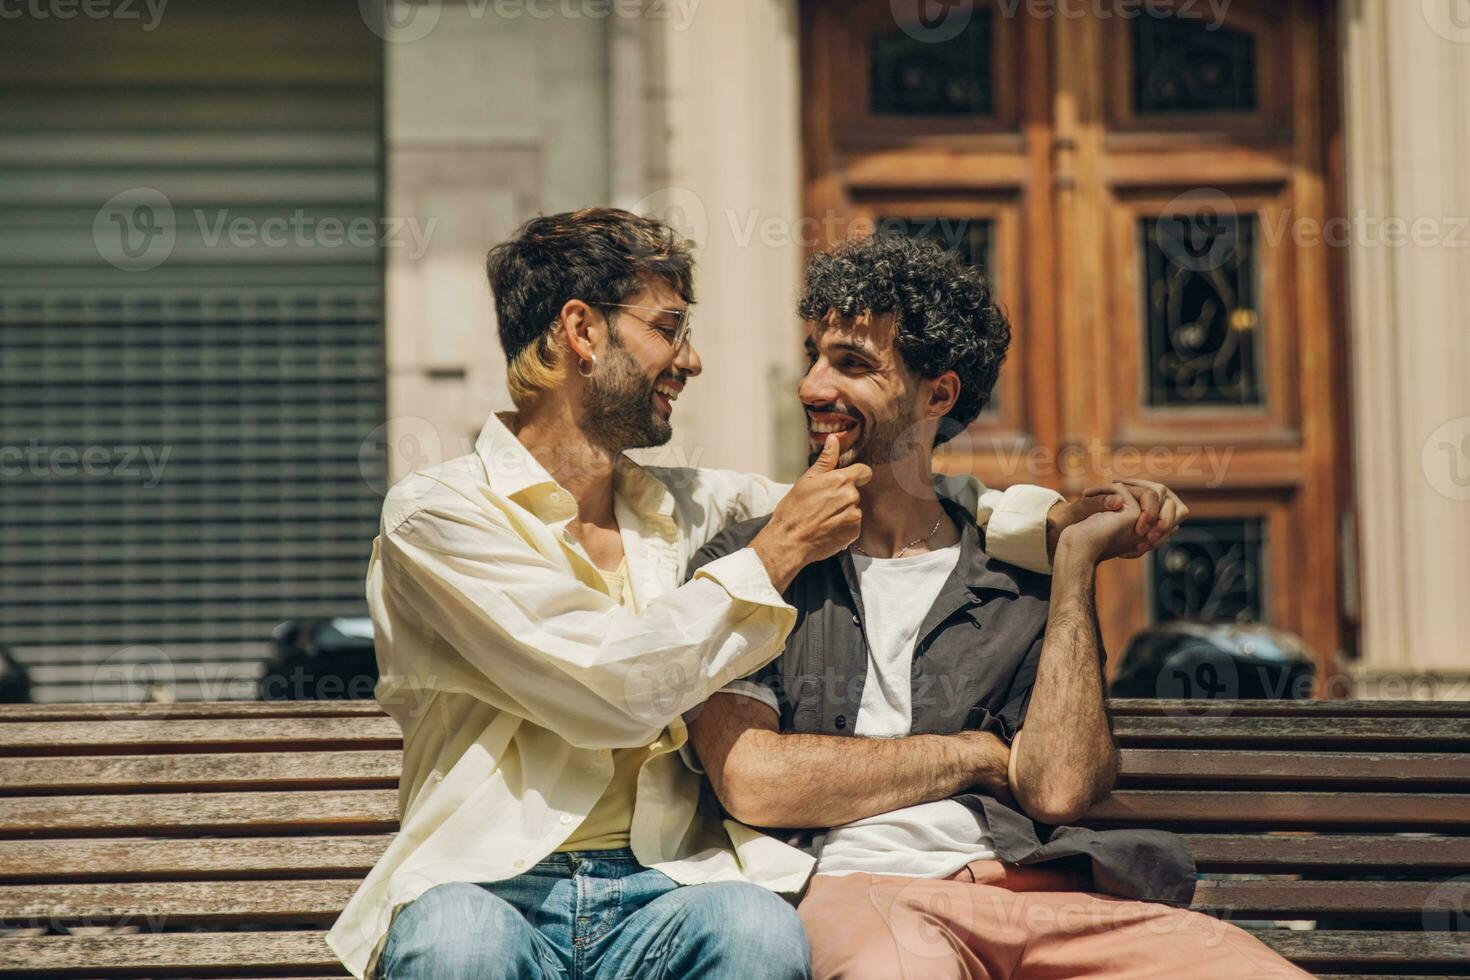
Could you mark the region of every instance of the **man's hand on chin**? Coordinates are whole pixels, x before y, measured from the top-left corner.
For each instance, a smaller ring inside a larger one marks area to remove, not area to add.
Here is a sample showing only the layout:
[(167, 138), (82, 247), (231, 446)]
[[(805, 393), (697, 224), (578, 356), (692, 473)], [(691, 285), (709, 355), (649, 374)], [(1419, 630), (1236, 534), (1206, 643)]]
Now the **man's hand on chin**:
[(1121, 479), (1113, 483), (1089, 487), (1077, 500), (1060, 502), (1052, 506), (1047, 518), (1047, 543), (1049, 556), (1054, 557), (1057, 543), (1066, 528), (1096, 514), (1124, 510), (1125, 504), (1116, 485), (1121, 484), (1137, 501), (1140, 512), (1130, 540), (1121, 542), (1104, 554), (1104, 558), (1138, 558), (1155, 549), (1174, 533), (1188, 515), (1189, 509), (1172, 490), (1160, 483), (1136, 479)]

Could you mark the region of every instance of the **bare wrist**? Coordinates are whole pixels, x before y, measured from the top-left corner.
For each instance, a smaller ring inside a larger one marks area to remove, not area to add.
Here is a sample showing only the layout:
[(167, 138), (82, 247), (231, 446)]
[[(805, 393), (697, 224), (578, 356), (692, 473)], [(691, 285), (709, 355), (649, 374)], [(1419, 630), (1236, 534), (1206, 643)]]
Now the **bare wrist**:
[(1077, 534), (1069, 534), (1065, 528), (1059, 537), (1054, 556), (1054, 575), (1065, 566), (1083, 567), (1093, 570), (1102, 560), (1102, 547), (1094, 542), (1082, 540)]
[(761, 561), (775, 590), (784, 593), (803, 565), (793, 557), (792, 549), (783, 539), (779, 532), (774, 532), (768, 527), (760, 532), (752, 542), (750, 546)]

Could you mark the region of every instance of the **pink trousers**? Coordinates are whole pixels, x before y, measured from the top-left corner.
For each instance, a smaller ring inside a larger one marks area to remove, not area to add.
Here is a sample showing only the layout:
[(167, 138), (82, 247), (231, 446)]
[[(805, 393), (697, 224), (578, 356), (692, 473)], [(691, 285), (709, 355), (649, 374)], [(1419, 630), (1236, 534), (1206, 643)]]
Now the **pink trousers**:
[(1114, 898), (1083, 891), (1086, 882), (1068, 872), (976, 861), (946, 880), (858, 874), (815, 877), (799, 910), (812, 944), (815, 980), (1055, 980), (1084, 977), (1093, 980), (1266, 980), (1311, 978), (1237, 926), (1202, 914), (1157, 904)]

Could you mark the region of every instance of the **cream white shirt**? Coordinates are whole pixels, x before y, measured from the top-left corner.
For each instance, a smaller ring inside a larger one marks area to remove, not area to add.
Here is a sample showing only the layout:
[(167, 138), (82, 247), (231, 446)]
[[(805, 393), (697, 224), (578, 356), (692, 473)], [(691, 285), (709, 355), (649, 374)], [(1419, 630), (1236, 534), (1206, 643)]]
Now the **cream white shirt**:
[[(886, 738), (909, 736), (912, 728), (912, 666), (918, 632), (960, 556), (959, 544), (935, 551), (891, 559), (878, 559), (855, 554), (852, 559), (862, 598), (869, 655), (867, 676), (853, 730), (856, 736)], [(941, 799), (881, 813), (828, 830), (814, 873), (836, 875), (863, 872), (871, 874), (924, 877), (946, 877), (973, 861), (995, 858), (982, 815), (954, 799)]]
[[(608, 787), (613, 748), (649, 745), (666, 727), (678, 748), (688, 741), (682, 716), (732, 680), (756, 671), (780, 653), (794, 617), (750, 548), (711, 562), (681, 587), (684, 569), (695, 551), (729, 523), (770, 512), (787, 487), (761, 477), (719, 470), (641, 467), (622, 459), (615, 481), (615, 512), (627, 557), (628, 585), (641, 599), (636, 611), (615, 603), (582, 546), (565, 530), (576, 504), (500, 420), (490, 417), (472, 453), (405, 479), (389, 491), (368, 569), (367, 592), (380, 671), (375, 696), (404, 731), (403, 767), (399, 787), (400, 830), (327, 935), (327, 942), (355, 977), (364, 977), (381, 949), (394, 911), (432, 886), (449, 881), (494, 881), (520, 874), (567, 839)], [(651, 757), (640, 772), (629, 844), (640, 861), (682, 883), (744, 879), (784, 893), (799, 891), (812, 870), (808, 855), (727, 818), (708, 806), (686, 752)], [(942, 491), (975, 509), (992, 553), (1030, 568), (1046, 570), (1045, 515), (1059, 496), (1036, 486), (989, 492), (967, 477)]]

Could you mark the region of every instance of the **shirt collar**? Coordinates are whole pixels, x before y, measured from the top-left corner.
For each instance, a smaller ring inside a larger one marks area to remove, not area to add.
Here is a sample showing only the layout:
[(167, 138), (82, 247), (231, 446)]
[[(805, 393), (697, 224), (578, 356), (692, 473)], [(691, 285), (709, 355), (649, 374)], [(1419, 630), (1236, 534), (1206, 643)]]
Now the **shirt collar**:
[(1015, 568), (990, 556), (984, 548), (983, 536), (972, 514), (965, 508), (947, 498), (940, 497), (941, 504), (960, 529), (960, 555), (954, 573), (973, 594), (990, 589), (1020, 595), (1020, 586), (1015, 577)]
[[(498, 493), (517, 500), (544, 520), (552, 521), (569, 517), (577, 511), (574, 498), (560, 486), (545, 468), (515, 435), (511, 428), (515, 421), (515, 411), (490, 414), (477, 439), (475, 448), (485, 467), (491, 487)], [(614, 487), (616, 495), (622, 498), (633, 511), (641, 515), (671, 518), (674, 511), (674, 498), (667, 485), (624, 454), (615, 463)]]
[(514, 412), (498, 412), (489, 416), (476, 442), (476, 451), (485, 465), (490, 484), (496, 492), (508, 497), (524, 494), (528, 490), (545, 487), (559, 488), (548, 472), (516, 437), (510, 427), (516, 417)]

